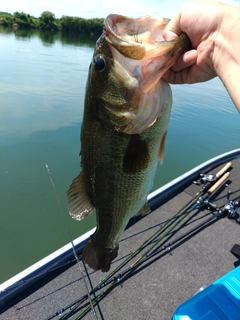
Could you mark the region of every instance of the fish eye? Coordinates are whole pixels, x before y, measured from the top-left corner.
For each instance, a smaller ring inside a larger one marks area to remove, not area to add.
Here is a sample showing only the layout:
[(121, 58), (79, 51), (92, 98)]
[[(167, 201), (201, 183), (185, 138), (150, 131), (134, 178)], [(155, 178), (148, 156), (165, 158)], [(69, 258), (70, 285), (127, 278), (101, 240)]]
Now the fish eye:
[(95, 69), (99, 72), (100, 72), (104, 71), (106, 66), (106, 62), (105, 58), (101, 55), (97, 55), (99, 56), (95, 56), (93, 60), (93, 65), (94, 63)]

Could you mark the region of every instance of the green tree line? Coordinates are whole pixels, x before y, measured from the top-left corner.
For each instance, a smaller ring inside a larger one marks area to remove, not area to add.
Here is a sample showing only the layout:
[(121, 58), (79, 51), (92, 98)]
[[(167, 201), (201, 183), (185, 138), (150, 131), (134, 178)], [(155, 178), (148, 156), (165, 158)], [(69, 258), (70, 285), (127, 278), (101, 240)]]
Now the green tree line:
[(50, 30), (75, 33), (80, 33), (96, 35), (96, 34), (100, 35), (102, 33), (103, 23), (104, 19), (100, 18), (86, 19), (79, 17), (63, 16), (59, 19), (55, 18), (55, 16), (52, 12), (48, 11), (44, 11), (38, 19), (34, 17), (22, 12), (15, 12), (13, 15), (9, 13), (4, 12), (0, 12), (0, 25), (6, 26), (10, 26), (16, 28), (32, 28), (46, 30)]

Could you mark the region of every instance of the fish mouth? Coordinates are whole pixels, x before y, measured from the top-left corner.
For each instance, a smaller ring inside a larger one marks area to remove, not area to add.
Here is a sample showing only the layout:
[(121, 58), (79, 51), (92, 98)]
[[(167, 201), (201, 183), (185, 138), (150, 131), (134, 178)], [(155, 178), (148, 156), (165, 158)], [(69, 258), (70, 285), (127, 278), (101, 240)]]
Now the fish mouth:
[(154, 124), (165, 105), (162, 97), (167, 100), (171, 100), (169, 90), (166, 85), (163, 85), (162, 75), (173, 65), (182, 52), (189, 50), (191, 47), (191, 43), (187, 35), (183, 33), (176, 39), (169, 41), (164, 41), (162, 34), (165, 27), (168, 23), (169, 19), (148, 16), (137, 18), (130, 18), (115, 14), (111, 14), (105, 19), (102, 40), (107, 44), (112, 54), (111, 61), (112, 72), (121, 84), (130, 87), (132, 93), (127, 105), (127, 110), (125, 104), (121, 109), (119, 105), (116, 108), (110, 105), (106, 107), (113, 117), (118, 118), (121, 125), (116, 125), (117, 130), (129, 134), (141, 133), (149, 127)]
[[(147, 93), (160, 79), (163, 74), (173, 65), (181, 53), (191, 48), (191, 43), (187, 35), (183, 33), (176, 39), (169, 41), (164, 41), (161, 33), (170, 20), (165, 18), (159, 18), (152, 16), (148, 16), (137, 18), (130, 18), (115, 14), (110, 14), (105, 20), (103, 33), (106, 40), (110, 46), (114, 58), (121, 64), (126, 66), (126, 58), (132, 59), (131, 64), (131, 68), (128, 68), (128, 71), (131, 76), (140, 78), (140, 76), (145, 79), (142, 82), (142, 90)], [(150, 77), (151, 77), (151, 82), (146, 79)]]
[(104, 33), (106, 41), (126, 57), (136, 60), (140, 60), (144, 58), (147, 51), (150, 51), (150, 47), (155, 48), (155, 55), (162, 53), (166, 53), (174, 49), (174, 51), (179, 51), (179, 44), (183, 47), (183, 51), (190, 47), (191, 43), (186, 35), (182, 35), (174, 40), (170, 41), (163, 41), (162, 32), (170, 20), (165, 18), (159, 18), (152, 16), (148, 16), (137, 18), (131, 18), (115, 14), (111, 14), (104, 20)]
[(136, 21), (130, 18), (127, 18), (123, 16), (111, 14), (106, 19), (104, 25), (104, 33), (106, 41), (126, 57), (136, 60), (140, 60), (144, 58), (146, 50), (143, 44), (141, 43), (142, 41), (139, 37), (139, 30), (135, 27), (137, 27)]

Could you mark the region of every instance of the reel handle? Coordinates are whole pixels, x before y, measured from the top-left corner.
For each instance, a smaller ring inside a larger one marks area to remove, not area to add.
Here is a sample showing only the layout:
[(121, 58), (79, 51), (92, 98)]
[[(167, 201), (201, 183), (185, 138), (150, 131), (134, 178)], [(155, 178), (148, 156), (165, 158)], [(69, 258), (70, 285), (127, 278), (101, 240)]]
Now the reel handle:
[(215, 190), (219, 188), (222, 183), (230, 176), (230, 172), (225, 173), (208, 191), (208, 193), (212, 194)]
[(225, 172), (231, 167), (232, 163), (230, 162), (228, 162), (221, 170), (216, 173), (216, 178), (218, 179), (222, 174), (223, 176), (224, 171)]

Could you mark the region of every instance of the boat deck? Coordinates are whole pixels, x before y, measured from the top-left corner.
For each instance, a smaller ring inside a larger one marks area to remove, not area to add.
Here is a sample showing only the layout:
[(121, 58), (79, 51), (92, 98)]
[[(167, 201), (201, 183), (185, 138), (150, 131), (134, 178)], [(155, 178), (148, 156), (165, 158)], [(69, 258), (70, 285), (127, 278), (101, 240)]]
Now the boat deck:
[[(118, 280), (112, 288), (106, 286), (96, 292), (96, 296), (101, 294), (101, 300), (95, 307), (96, 315), (91, 311), (84, 315), (83, 319), (130, 320), (143, 319), (170, 320), (177, 306), (193, 295), (204, 285), (208, 285), (235, 267), (240, 266), (240, 261), (230, 251), (235, 244), (240, 244), (240, 218), (230, 219), (226, 217), (213, 218), (201, 228), (194, 231), (189, 235), (174, 243), (174, 239), (213, 216), (218, 211), (211, 211), (206, 208), (200, 208), (192, 211), (182, 222), (180, 228), (176, 227), (176, 232), (172, 232), (171, 237), (165, 244), (173, 241), (172, 245), (163, 250), (163, 241), (155, 247), (156, 251), (150, 249), (148, 259), (144, 256), (137, 268), (129, 267), (135, 261), (155, 243), (156, 239), (152, 239), (151, 244), (138, 254), (119, 271), (115, 275)], [(69, 261), (69, 264), (50, 273), (42, 280), (29, 289), (7, 303), (1, 310), (0, 319), (8, 320), (12, 319), (21, 320), (35, 319), (40, 320), (49, 319), (63, 308), (77, 300), (87, 292), (85, 283), (78, 264)], [(129, 254), (133, 252), (157, 230), (162, 228), (162, 235), (165, 231), (163, 227), (167, 221), (192, 199), (202, 187), (192, 184), (179, 189), (176, 196), (172, 200), (170, 194), (158, 202), (152, 202), (153, 211), (147, 216), (133, 218), (122, 236), (118, 256), (112, 264), (110, 272), (121, 263)], [(231, 200), (240, 200), (240, 160), (232, 160), (231, 174), (227, 181), (230, 190), (234, 192), (230, 197)], [(223, 186), (212, 196), (211, 201), (219, 207), (227, 203), (227, 187)], [(107, 274), (99, 271), (95, 273), (88, 268), (89, 280), (86, 276), (87, 287), (91, 290), (91, 284), (94, 288)], [(63, 319), (74, 319), (84, 308), (89, 300), (85, 300), (73, 313)], [(124, 269), (129, 271), (124, 276), (118, 273), (124, 273)], [(216, 173), (223, 164), (212, 171)], [(61, 319), (59, 315), (51, 319)], [(82, 262), (81, 269), (85, 270)], [(176, 222), (172, 222), (171, 226)]]

